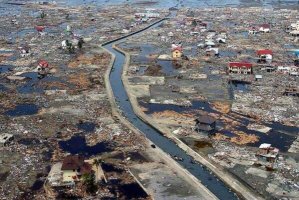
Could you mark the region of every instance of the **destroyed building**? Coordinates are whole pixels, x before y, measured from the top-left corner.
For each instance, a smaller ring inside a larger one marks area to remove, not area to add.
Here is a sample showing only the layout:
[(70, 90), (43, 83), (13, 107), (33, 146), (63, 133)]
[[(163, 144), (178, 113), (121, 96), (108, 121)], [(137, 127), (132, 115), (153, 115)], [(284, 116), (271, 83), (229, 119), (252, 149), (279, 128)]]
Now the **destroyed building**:
[(256, 154), (257, 159), (258, 159), (256, 163), (260, 165), (264, 166), (267, 168), (273, 169), (275, 166), (276, 161), (277, 161), (279, 149), (271, 146), (271, 144), (264, 143), (259, 146), (259, 149)]
[(65, 157), (62, 164), (61, 170), (63, 174), (63, 180), (61, 180), (65, 183), (69, 183), (81, 181), (82, 175), (92, 173), (92, 167), (89, 163), (85, 162), (83, 157), (78, 155), (71, 155), (66, 157)]
[(210, 116), (206, 115), (200, 115), (202, 116), (198, 116), (195, 120), (196, 124), (195, 126), (195, 130), (199, 132), (200, 131), (209, 132), (207, 133), (212, 133), (216, 128), (216, 119)]
[(3, 133), (1, 134), (0, 135), (0, 146), (7, 146), (14, 138), (15, 137), (11, 134)]

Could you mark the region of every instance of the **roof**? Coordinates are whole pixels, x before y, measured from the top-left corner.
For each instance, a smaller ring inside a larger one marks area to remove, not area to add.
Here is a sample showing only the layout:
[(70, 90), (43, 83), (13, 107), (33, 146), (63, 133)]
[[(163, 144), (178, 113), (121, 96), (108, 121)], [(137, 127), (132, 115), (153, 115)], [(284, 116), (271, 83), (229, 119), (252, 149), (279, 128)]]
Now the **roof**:
[(258, 29), (255, 27), (251, 27), (248, 29), (253, 31)]
[(176, 47), (171, 49), (173, 50), (171, 51), (180, 51), (181, 52), (183, 50), (182, 47)]
[(49, 65), (47, 61), (43, 60), (41, 60), (38, 65), (45, 68), (49, 67)]
[(77, 170), (79, 169), (82, 174), (86, 173), (90, 173), (92, 171), (92, 167), (89, 163), (85, 162), (83, 157), (79, 155), (70, 155), (66, 157), (65, 157), (62, 164), (61, 170)]
[(264, 77), (261, 75), (255, 75), (255, 78), (258, 79), (262, 79)]
[(243, 67), (250, 68), (254, 65), (252, 63), (246, 62), (230, 62), (229, 65), (231, 67)]
[(270, 24), (263, 24), (259, 25), (260, 28), (264, 28), (267, 29), (265, 28), (270, 29)]
[(42, 32), (45, 28), (44, 26), (35, 26), (35, 28), (38, 32)]
[(207, 124), (211, 124), (217, 121), (216, 120), (214, 117), (213, 117), (206, 115), (202, 115), (198, 117), (195, 119), (196, 122), (201, 123)]
[(76, 155), (70, 155), (64, 158), (61, 170), (71, 170), (81, 168), (79, 167), (83, 166), (84, 162), (84, 158), (82, 156)]
[(199, 124), (201, 125), (197, 125), (196, 128), (203, 131), (212, 131), (213, 129), (211, 126), (207, 125)]
[(273, 55), (273, 51), (268, 49), (262, 49), (264, 50), (259, 50), (256, 52), (258, 56), (259, 55), (267, 55), (268, 54)]
[(271, 144), (265, 143), (262, 144), (258, 147), (261, 149), (270, 148), (271, 146)]

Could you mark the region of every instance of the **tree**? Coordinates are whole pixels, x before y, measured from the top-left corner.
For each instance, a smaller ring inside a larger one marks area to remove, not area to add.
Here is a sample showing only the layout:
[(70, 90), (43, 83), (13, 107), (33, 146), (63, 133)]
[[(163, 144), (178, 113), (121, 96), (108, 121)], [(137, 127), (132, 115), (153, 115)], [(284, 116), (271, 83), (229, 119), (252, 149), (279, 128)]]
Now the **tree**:
[(69, 52), (70, 53), (74, 53), (75, 51), (75, 47), (71, 44), (73, 43), (68, 42), (68, 41), (67, 39), (66, 46), (67, 44), (67, 48)]
[(197, 26), (197, 24), (196, 20), (193, 20), (192, 23), (193, 26)]
[(101, 160), (99, 159), (94, 159), (93, 161), (93, 165), (96, 166), (96, 172), (98, 175), (98, 168), (101, 163)]
[(41, 15), (40, 13), (40, 18), (43, 19), (47, 16), (46, 15), (44, 11), (42, 11)]
[(83, 174), (82, 177), (82, 182), (85, 187), (86, 192), (89, 193), (95, 193), (97, 190), (97, 185), (95, 183), (95, 177), (94, 173), (86, 173), (88, 174)]
[(101, 163), (102, 161), (99, 159), (94, 159), (93, 162), (93, 166), (94, 164), (97, 168)]
[(83, 46), (84, 41), (81, 37), (78, 42), (78, 47), (80, 50)]

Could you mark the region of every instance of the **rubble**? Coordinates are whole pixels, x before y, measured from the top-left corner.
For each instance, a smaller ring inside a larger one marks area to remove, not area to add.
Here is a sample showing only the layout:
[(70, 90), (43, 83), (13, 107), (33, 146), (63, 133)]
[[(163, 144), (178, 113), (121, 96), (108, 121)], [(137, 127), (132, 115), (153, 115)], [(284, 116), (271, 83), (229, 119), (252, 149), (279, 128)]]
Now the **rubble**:
[[(296, 62), (297, 58), (296, 54), (298, 46), (296, 38), (284, 30), (293, 22), (289, 30), (297, 30), (296, 16), (299, 12), (295, 10), (252, 8), (225, 8), (193, 9), (187, 8), (179, 9), (175, 16), (154, 29), (148, 34), (142, 34), (117, 46), (131, 56), (129, 65), (132, 71), (126, 73), (125, 79), (129, 80), (128, 91), (134, 93), (140, 105), (135, 107), (146, 114), (147, 122), (152, 122), (157, 128), (183, 142), (195, 151), (208, 157), (212, 160), (228, 169), (232, 173), (265, 196), (271, 198), (277, 198), (281, 196), (265, 186), (273, 181), (273, 176), (284, 174), (277, 165), (287, 165), (283, 157), (296, 159), (295, 163), (298, 163), (297, 154), (298, 133), (299, 128), (297, 88), (298, 82)], [(264, 143), (268, 143), (278, 149), (275, 166), (259, 162), (258, 157), (259, 146)], [(203, 131), (196, 131), (196, 124), (194, 120), (198, 114), (211, 116), (216, 119), (215, 130), (208, 134)], [(194, 144), (206, 140), (212, 144), (209, 148), (199, 148)], [(142, 84), (143, 88), (147, 88), (147, 92), (136, 92), (134, 84)], [(164, 79), (160, 83), (142, 80), (153, 80), (157, 78)], [(161, 65), (160, 61), (177, 64)], [(291, 180), (297, 176), (293, 174), (286, 179)], [(144, 65), (148, 73), (141, 73)], [(151, 55), (156, 55), (150, 59), (145, 59)], [(293, 173), (295, 169), (293, 165), (290, 169)], [(292, 182), (292, 192), (296, 190)], [(142, 50), (135, 50), (140, 46)], [(259, 184), (256, 179), (261, 180)], [(146, 41), (147, 45), (143, 46)]]

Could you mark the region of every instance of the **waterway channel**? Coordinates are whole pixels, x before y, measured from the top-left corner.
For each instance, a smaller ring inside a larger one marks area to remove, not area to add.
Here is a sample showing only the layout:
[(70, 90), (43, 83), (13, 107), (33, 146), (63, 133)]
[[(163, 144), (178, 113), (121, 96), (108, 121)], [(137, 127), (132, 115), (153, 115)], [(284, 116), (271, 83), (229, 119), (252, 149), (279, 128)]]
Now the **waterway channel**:
[(159, 26), (164, 21), (161, 21), (141, 31), (108, 43), (107, 43), (102, 46), (115, 55), (115, 61), (111, 71), (110, 77), (110, 81), (111, 85), (115, 98), (117, 104), (123, 115), (137, 128), (146, 135), (146, 137), (165, 152), (173, 156), (177, 156), (183, 159), (177, 162), (186, 169), (192, 174), (216, 196), (220, 199), (227, 200), (227, 199), (234, 200), (239, 198), (232, 192), (229, 187), (220, 180), (209, 170), (205, 167), (200, 164), (193, 161), (192, 157), (187, 154), (172, 141), (165, 137), (159, 132), (155, 129), (141, 120), (134, 112), (123, 84), (121, 77), (123, 71), (123, 67), (125, 63), (125, 56), (120, 52), (116, 50), (112, 47), (114, 44), (118, 44), (125, 41), (127, 38), (155, 27)]

